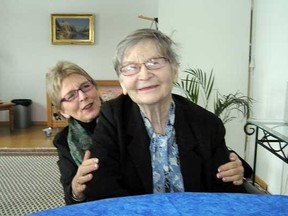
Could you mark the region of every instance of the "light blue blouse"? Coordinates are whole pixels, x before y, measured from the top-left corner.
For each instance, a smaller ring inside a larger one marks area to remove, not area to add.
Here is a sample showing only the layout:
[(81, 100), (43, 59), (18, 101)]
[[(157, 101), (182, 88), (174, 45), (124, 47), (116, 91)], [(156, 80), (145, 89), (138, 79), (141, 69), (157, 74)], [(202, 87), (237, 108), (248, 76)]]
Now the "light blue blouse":
[(148, 134), (150, 138), (150, 150), (153, 175), (153, 193), (176, 192), (184, 192), (184, 188), (182, 175), (180, 169), (180, 162), (179, 157), (178, 146), (176, 143), (174, 124), (175, 118), (175, 104), (176, 103), (172, 102), (169, 112), (169, 116), (166, 127), (165, 135), (161, 135), (154, 132), (151, 124), (149, 120), (141, 110), (141, 112)]

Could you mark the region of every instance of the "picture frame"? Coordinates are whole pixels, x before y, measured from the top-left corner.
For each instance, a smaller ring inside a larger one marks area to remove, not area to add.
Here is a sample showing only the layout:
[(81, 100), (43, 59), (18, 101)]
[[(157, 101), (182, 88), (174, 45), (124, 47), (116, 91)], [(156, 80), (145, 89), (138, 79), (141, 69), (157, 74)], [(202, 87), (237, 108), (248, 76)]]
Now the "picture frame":
[(68, 44), (94, 44), (94, 14), (51, 14), (51, 43), (55, 45)]
[(96, 82), (97, 88), (103, 101), (106, 101), (115, 98), (121, 94), (122, 94), (122, 89), (120, 85), (118, 80), (95, 80)]

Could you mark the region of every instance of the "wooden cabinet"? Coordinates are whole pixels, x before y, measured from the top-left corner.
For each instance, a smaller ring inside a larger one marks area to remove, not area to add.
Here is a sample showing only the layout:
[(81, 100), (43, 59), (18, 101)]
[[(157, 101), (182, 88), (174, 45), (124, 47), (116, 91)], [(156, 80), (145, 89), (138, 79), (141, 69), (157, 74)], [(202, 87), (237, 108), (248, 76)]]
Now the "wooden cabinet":
[(49, 127), (56, 128), (65, 127), (67, 124), (67, 119), (66, 119), (59, 114), (58, 111), (52, 103), (50, 98), (47, 94), (47, 126)]
[[(122, 90), (117, 80), (96, 80), (97, 88), (103, 101), (106, 101), (116, 97), (122, 93)], [(58, 113), (58, 111), (52, 103), (51, 100), (47, 94), (47, 125), (48, 127), (57, 128), (65, 127), (67, 124), (67, 119), (66, 119)]]

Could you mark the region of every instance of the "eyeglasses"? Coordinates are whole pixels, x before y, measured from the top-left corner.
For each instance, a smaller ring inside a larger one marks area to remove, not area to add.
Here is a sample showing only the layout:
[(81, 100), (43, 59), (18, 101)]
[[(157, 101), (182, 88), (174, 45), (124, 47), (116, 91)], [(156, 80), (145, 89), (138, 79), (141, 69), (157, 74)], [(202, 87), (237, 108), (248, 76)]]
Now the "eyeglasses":
[(84, 93), (89, 91), (94, 87), (93, 83), (92, 83), (89, 81), (82, 83), (78, 89), (71, 91), (64, 96), (60, 101), (60, 103), (65, 102), (70, 102), (76, 99), (79, 95), (79, 90), (80, 90)]
[(121, 72), (119, 73), (125, 76), (129, 76), (134, 75), (140, 72), (143, 63), (147, 69), (150, 70), (156, 70), (161, 68), (165, 66), (165, 65), (168, 60), (168, 59), (164, 57), (160, 57), (158, 58), (152, 58), (142, 63), (131, 63), (121, 67), (119, 71)]

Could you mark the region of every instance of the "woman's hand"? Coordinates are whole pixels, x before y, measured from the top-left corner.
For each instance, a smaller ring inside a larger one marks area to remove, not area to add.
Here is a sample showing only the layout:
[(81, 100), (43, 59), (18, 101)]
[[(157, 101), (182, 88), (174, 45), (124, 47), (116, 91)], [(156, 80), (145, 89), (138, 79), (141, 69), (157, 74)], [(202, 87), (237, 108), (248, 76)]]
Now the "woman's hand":
[(221, 165), (218, 169), (217, 178), (221, 179), (225, 182), (233, 182), (234, 185), (239, 185), (243, 184), (244, 169), (241, 161), (236, 154), (232, 152), (229, 156), (230, 160), (231, 161), (223, 165)]
[(83, 191), (85, 190), (86, 186), (86, 182), (90, 181), (93, 177), (93, 176), (91, 173), (92, 171), (97, 170), (99, 166), (98, 165), (99, 160), (96, 158), (89, 158), (91, 157), (91, 153), (88, 149), (85, 153), (82, 164), (79, 166), (77, 172), (72, 181), (72, 192), (73, 196), (80, 200), (85, 197), (84, 196)]

